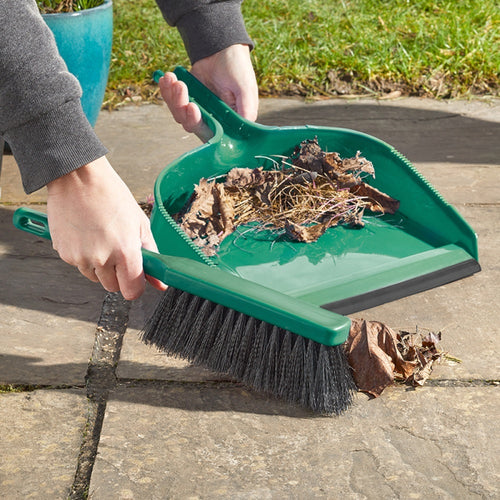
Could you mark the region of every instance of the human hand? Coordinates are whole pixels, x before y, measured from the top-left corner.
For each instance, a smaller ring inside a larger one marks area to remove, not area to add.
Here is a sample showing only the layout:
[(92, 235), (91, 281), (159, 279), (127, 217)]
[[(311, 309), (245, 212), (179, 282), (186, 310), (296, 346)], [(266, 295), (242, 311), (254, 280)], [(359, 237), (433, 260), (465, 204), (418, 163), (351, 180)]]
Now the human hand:
[[(213, 55), (195, 62), (190, 72), (240, 115), (248, 120), (255, 121), (258, 113), (258, 88), (250, 56), (250, 48), (246, 45), (237, 44), (229, 47)], [(183, 82), (178, 81), (174, 73), (166, 73), (159, 81), (161, 94), (176, 121), (182, 125), (187, 132), (195, 133), (201, 140), (206, 141), (213, 135), (208, 126), (203, 122), (200, 110), (194, 103), (190, 103), (187, 87)]]
[[(142, 210), (125, 184), (111, 166), (105, 156), (53, 181), (48, 184), (47, 215), (54, 249), (58, 252), (62, 260), (78, 268), (81, 273), (91, 281), (100, 282), (107, 291), (114, 292), (120, 291), (125, 299), (132, 300), (139, 297), (145, 291), (145, 276), (143, 270), (141, 247), (157, 252), (157, 248), (150, 229), (149, 220)], [(157, 290), (165, 290), (167, 286), (152, 277), (146, 277)]]

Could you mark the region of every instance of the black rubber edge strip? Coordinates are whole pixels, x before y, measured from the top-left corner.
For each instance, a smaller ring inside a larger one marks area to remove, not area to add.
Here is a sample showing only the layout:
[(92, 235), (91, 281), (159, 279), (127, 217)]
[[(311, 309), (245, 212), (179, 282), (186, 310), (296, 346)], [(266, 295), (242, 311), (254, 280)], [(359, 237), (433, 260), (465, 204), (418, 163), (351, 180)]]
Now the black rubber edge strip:
[(345, 315), (364, 310), (411, 295), (449, 283), (471, 275), (481, 270), (479, 263), (474, 259), (470, 259), (430, 273), (395, 284), (355, 296), (322, 305), (321, 307), (339, 314)]

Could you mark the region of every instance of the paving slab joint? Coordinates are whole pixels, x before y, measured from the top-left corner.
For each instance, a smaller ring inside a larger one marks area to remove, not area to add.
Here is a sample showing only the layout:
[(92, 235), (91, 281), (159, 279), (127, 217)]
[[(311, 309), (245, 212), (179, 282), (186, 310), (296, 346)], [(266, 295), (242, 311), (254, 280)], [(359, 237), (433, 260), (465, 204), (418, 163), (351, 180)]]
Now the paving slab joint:
[(113, 389), (117, 383), (115, 371), (119, 359), (124, 335), (127, 328), (130, 307), (131, 303), (127, 301), (118, 293), (107, 293), (102, 306), (100, 317), (97, 324), (94, 344), (86, 375), (87, 399), (88, 412), (74, 479), (69, 498), (73, 500), (80, 500), (87, 499), (92, 472), (98, 448), (109, 391)]

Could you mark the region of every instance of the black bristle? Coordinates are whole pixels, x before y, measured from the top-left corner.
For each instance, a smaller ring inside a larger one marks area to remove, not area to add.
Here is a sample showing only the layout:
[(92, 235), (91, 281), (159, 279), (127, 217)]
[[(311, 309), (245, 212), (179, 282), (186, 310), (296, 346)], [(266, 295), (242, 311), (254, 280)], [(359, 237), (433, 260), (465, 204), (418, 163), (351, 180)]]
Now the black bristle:
[(199, 365), (206, 365), (208, 356), (210, 353), (225, 315), (225, 310), (224, 306), (217, 304), (213, 309), (205, 324), (199, 324), (197, 329), (190, 333), (199, 339), (199, 343), (191, 353), (185, 358)]
[(263, 375), (261, 365), (265, 354), (267, 333), (267, 324), (258, 320), (256, 325), (253, 345), (251, 346), (244, 373), (241, 381), (257, 390), (261, 390), (261, 380)]
[(170, 328), (170, 350), (174, 352), (178, 353), (179, 357), (183, 357), (187, 354), (185, 349), (186, 345), (185, 340), (189, 338), (201, 306), (204, 301), (202, 298), (184, 292), (179, 300), (178, 307), (172, 312), (173, 320)]
[(236, 311), (231, 309), (227, 309), (212, 347), (207, 358), (207, 365), (215, 371), (222, 373), (226, 373), (228, 369), (227, 365), (229, 349), (230, 341), (235, 324)]
[(174, 288), (169, 287), (164, 293), (161, 300), (156, 307), (154, 314), (148, 321), (147, 328), (150, 334), (147, 342), (156, 345), (157, 341), (161, 343), (166, 331), (166, 324), (169, 319), (170, 314), (182, 292)]
[[(236, 379), (242, 381), (245, 373), (252, 347), (255, 341), (257, 325), (257, 320), (252, 317), (246, 317), (247, 318), (244, 335), (241, 336), (238, 347), (232, 357), (232, 361), (230, 371)], [(240, 316), (245, 317), (245, 315)]]
[[(162, 307), (164, 317), (163, 321), (158, 324), (158, 328), (162, 328), (166, 332), (168, 332), (168, 336), (160, 337), (160, 342), (165, 342), (165, 348), (168, 352), (177, 353), (178, 344), (183, 340), (179, 333), (185, 329), (185, 321), (193, 319), (187, 316), (187, 312), (189, 308), (191, 296), (194, 300), (194, 296), (184, 292), (177, 296), (177, 299), (172, 308), (168, 311), (166, 307)], [(170, 297), (168, 301), (170, 303)]]
[(290, 365), (292, 350), (292, 336), (293, 334), (288, 331), (282, 330), (280, 335), (282, 340), (279, 355), (278, 368), (276, 384), (276, 391), (279, 396), (286, 399), (287, 389), (290, 378), (291, 370), (294, 368)]
[(355, 386), (343, 346), (325, 346), (311, 340), (201, 298), (169, 287), (142, 333), (142, 340), (173, 356), (180, 357), (215, 371), (228, 375), (258, 391), (265, 392), (284, 399), (289, 402), (308, 407), (321, 414), (340, 414), (351, 405)]
[(224, 371), (230, 371), (236, 367), (239, 352), (242, 340), (249, 335), (246, 331), (249, 321), (249, 317), (241, 313), (238, 313), (235, 320), (225, 351), (226, 351), (224, 367)]
[(202, 302), (195, 321), (192, 326), (192, 332), (185, 341), (182, 356), (183, 357), (191, 361), (193, 360), (192, 354), (198, 351), (203, 343), (203, 340), (208, 336), (204, 334), (210, 317), (215, 307), (215, 304), (207, 300), (203, 300)]
[(295, 342), (291, 352), (290, 361), (287, 371), (287, 377), (282, 379), (281, 382), (279, 392), (283, 398), (289, 401), (298, 399), (299, 403), (303, 401), (303, 393), (308, 392), (308, 388), (304, 392), (304, 379), (306, 356), (306, 351), (304, 338), (300, 336), (296, 336)]
[(262, 386), (265, 391), (275, 394), (278, 392), (279, 380), (279, 373), (280, 345), (281, 329), (275, 326), (271, 327), (271, 332), (268, 338), (264, 360), (267, 366), (261, 378), (262, 382)]

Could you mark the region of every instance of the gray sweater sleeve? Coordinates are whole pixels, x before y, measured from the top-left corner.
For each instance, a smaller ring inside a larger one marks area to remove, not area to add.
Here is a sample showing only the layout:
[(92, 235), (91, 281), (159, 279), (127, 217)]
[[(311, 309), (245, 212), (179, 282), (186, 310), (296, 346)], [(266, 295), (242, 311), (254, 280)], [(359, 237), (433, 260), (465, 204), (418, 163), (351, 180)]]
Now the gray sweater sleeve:
[(64, 62), (60, 57), (52, 34), (40, 15), (35, 0), (0, 0), (0, 133), (10, 146), (19, 166), (25, 191), (31, 193), (53, 180), (78, 168), (104, 155), (107, 151), (97, 137), (85, 116), (80, 103), (81, 89), (76, 78), (68, 72)]
[(247, 33), (241, 11), (242, 0), (156, 0), (159, 7), (165, 19), (169, 25), (177, 27), (181, 35), (189, 57), (192, 63), (209, 56), (223, 49), (235, 44), (246, 44), (253, 48), (254, 44)]

